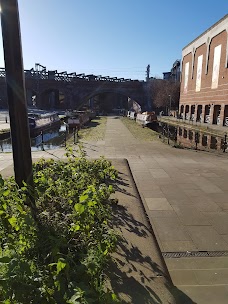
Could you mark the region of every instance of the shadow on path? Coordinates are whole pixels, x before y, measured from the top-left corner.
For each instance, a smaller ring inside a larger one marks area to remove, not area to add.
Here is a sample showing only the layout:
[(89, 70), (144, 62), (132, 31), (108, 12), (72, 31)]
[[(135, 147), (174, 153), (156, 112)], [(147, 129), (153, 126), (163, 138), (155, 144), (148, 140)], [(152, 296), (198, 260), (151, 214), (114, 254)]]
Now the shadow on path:
[[(121, 303), (144, 304), (174, 303), (187, 304), (194, 303), (191, 299), (175, 287), (170, 280), (169, 276), (161, 258), (160, 254), (149, 225), (140, 199), (133, 185), (133, 181), (128, 167), (126, 161), (122, 160), (115, 160), (113, 163), (117, 170), (121, 171), (121, 177), (117, 186), (117, 191), (115, 195), (119, 202), (118, 204), (113, 204), (113, 228), (118, 231), (120, 236), (118, 243), (117, 250), (114, 254), (107, 273), (108, 281), (108, 287), (114, 291), (121, 299)], [(123, 186), (125, 191), (119, 191)]]

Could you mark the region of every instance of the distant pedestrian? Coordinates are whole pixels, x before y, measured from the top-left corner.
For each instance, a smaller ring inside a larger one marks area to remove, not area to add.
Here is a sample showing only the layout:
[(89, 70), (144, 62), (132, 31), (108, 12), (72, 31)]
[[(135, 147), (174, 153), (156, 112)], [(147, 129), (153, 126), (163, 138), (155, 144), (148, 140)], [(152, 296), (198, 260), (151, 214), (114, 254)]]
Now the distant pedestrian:
[(7, 123), (8, 122), (7, 119), (7, 115), (5, 118), (5, 122)]

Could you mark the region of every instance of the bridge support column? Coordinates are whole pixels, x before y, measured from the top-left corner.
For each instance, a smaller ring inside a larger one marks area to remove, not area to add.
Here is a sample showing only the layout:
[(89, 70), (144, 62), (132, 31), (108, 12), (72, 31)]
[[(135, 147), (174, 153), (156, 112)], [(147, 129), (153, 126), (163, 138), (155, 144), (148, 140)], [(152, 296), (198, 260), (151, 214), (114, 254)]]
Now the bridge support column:
[(66, 96), (68, 97), (66, 97), (66, 101), (65, 105), (66, 109), (72, 109), (73, 107), (73, 97), (72, 93), (68, 93)]
[(89, 105), (92, 110), (94, 107), (94, 97), (91, 97), (89, 101)]
[(27, 104), (28, 106), (32, 106), (33, 104), (32, 99), (32, 95), (33, 95), (31, 90), (29, 89), (27, 89), (26, 92), (26, 96)]

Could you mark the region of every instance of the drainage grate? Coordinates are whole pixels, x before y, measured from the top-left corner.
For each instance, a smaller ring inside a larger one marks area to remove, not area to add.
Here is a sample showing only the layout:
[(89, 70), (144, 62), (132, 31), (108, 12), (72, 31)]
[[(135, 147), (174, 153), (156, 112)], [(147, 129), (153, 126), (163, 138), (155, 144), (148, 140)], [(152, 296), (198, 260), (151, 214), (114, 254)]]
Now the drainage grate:
[(228, 258), (228, 251), (188, 251), (184, 252), (162, 252), (162, 256), (165, 258), (173, 258), (190, 257), (218, 257), (227, 256)]

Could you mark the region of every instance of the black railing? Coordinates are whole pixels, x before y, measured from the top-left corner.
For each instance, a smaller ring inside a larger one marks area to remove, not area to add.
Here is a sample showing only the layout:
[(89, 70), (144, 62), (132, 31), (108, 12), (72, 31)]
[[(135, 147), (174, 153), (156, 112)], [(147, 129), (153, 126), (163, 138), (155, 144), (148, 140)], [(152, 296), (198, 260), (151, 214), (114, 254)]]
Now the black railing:
[[(69, 133), (68, 129), (65, 130), (67, 131), (62, 132), (57, 135), (57, 131), (53, 133), (45, 133), (41, 131), (37, 136), (31, 138), (31, 150), (34, 151), (55, 149), (61, 147), (66, 146), (67, 140), (74, 134)], [(12, 144), (11, 137), (8, 138), (3, 140), (0, 140), (0, 152), (12, 152)]]
[(187, 127), (170, 125), (167, 123), (159, 123), (158, 131), (161, 135), (162, 141), (179, 148), (185, 148), (203, 151), (214, 152), (221, 152), (223, 153), (228, 152), (227, 145), (227, 134), (222, 135), (216, 134), (212, 134), (208, 132), (196, 130)]

